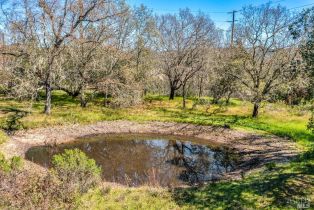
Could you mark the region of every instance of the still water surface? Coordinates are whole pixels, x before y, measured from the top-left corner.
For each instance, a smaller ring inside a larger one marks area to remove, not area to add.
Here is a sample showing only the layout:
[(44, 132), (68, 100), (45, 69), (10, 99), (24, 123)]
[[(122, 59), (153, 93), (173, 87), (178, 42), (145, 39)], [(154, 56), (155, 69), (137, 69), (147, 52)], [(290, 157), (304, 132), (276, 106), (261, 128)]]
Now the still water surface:
[(236, 169), (237, 163), (239, 159), (238, 155), (229, 148), (210, 145), (204, 140), (183, 137), (142, 134), (118, 134), (104, 135), (91, 136), (78, 139), (74, 142), (52, 146), (44, 146), (34, 147), (28, 150), (26, 154), (26, 158), (45, 167), (51, 167), (51, 160), (53, 155), (61, 153), (66, 149), (78, 148), (85, 152), (89, 157), (95, 159), (96, 163), (102, 167), (102, 175), (104, 180), (133, 186), (137, 186), (145, 184), (154, 185), (169, 186), (192, 185), (218, 179), (225, 173)]

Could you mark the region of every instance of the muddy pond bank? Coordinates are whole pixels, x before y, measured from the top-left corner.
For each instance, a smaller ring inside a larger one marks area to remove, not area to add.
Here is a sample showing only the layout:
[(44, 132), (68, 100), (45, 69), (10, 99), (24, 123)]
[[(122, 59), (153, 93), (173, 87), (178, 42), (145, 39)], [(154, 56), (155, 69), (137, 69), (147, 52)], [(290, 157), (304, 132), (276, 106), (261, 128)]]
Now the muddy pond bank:
[[(235, 151), (241, 157), (241, 161), (237, 170), (225, 174), (224, 178), (239, 178), (243, 172), (258, 168), (269, 162), (284, 162), (296, 156), (299, 152), (295, 143), (290, 140), (268, 135), (254, 134), (249, 132), (239, 131), (219, 127), (203, 126), (179, 123), (159, 122), (152, 122), (140, 123), (128, 121), (106, 121), (88, 125), (76, 125), (42, 128), (20, 131), (13, 136), (4, 144), (0, 146), (1, 152), (8, 156), (18, 155), (24, 157), (26, 152), (31, 148), (36, 146), (53, 145), (58, 145), (64, 143), (68, 143), (85, 136), (90, 136), (102, 134), (144, 134), (173, 135), (183, 137), (188, 137), (202, 139), (205, 144), (222, 147), (227, 147)], [(29, 163), (28, 168), (36, 167), (34, 163)]]

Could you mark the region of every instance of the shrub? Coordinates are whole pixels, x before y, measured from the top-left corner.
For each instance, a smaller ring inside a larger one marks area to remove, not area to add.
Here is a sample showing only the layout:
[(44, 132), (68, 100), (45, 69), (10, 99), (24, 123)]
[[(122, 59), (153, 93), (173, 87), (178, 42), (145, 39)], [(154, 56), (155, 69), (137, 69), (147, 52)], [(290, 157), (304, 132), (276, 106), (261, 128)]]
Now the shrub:
[(122, 84), (118, 85), (115, 92), (113, 93), (111, 102), (111, 106), (116, 107), (128, 107), (139, 104), (142, 102), (142, 93), (143, 95), (141, 88), (135, 85), (134, 86), (126, 85), (120, 85)]
[(91, 188), (95, 186), (99, 183), (100, 179), (101, 172), (101, 168), (97, 166), (95, 161), (87, 157), (85, 153), (84, 153), (78, 149), (72, 150), (65, 150), (64, 153), (53, 156), (52, 162), (53, 166), (53, 170), (59, 178), (63, 183), (63, 187), (69, 192), (80, 193), (85, 193)]
[(77, 201), (83, 194), (85, 192), (97, 184), (100, 179), (101, 170), (96, 164), (94, 160), (88, 158), (82, 151), (77, 149), (73, 150), (65, 150), (64, 154), (55, 155), (53, 158), (54, 169), (40, 174), (36, 172), (25, 170), (17, 170), (21, 165), (21, 157), (14, 157), (8, 160), (0, 153), (0, 209), (77, 209), (78, 205)]
[(0, 170), (3, 172), (7, 173), (12, 171), (13, 170), (19, 170), (17, 169), (21, 168), (22, 164), (22, 159), (19, 157), (15, 156), (10, 159), (9, 160), (5, 159), (4, 155), (0, 153)]
[(53, 173), (41, 174), (41, 175), (25, 170), (15, 171), (13, 170), (9, 173), (0, 173), (0, 209), (71, 209), (76, 204), (68, 201), (74, 200), (69, 198), (70, 194), (66, 194), (62, 192), (60, 187), (62, 184)]

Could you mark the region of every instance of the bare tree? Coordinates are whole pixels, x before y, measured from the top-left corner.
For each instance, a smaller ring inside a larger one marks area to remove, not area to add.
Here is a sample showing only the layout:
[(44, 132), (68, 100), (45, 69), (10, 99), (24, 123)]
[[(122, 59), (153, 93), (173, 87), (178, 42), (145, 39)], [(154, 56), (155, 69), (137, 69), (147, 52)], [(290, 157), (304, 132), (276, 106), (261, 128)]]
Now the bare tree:
[(110, 95), (112, 98), (112, 105), (119, 106), (129, 106), (140, 102), (142, 94), (141, 93), (140, 80), (136, 79), (137, 70), (134, 64), (134, 49), (135, 33), (134, 20), (132, 15), (132, 11), (126, 4), (122, 4), (121, 7), (126, 9), (127, 12), (122, 16), (117, 16), (113, 18), (110, 24), (112, 27), (112, 36), (104, 44), (102, 52), (99, 57), (97, 66), (100, 70), (100, 79), (97, 85), (98, 90), (105, 94), (105, 106), (107, 103)]
[[(15, 11), (11, 9), (11, 14), (7, 14), (8, 20), (7, 19), (8, 27), (11, 29), (10, 34), (14, 37), (18, 37), (10, 44), (15, 44), (14, 52), (3, 52), (19, 58), (23, 58), (32, 64), (34, 70), (34, 74), (39, 80), (39, 86), (44, 86), (46, 94), (45, 108), (44, 112), (49, 115), (51, 111), (51, 94), (53, 89), (53, 85), (58, 75), (58, 71), (63, 70), (58, 63), (61, 54), (82, 30), (87, 28), (92, 24), (99, 22), (113, 15), (112, 13), (107, 13), (112, 10), (107, 8), (112, 6), (115, 1), (88, 0), (89, 1), (75, 0), (67, 0), (63, 1), (59, 0), (53, 1), (46, 0), (30, 1), (23, 0), (19, 2), (20, 7), (18, 11), (24, 13), (17, 17), (12, 15)], [(39, 60), (42, 61), (37, 65), (33, 64)], [(35, 59), (31, 56), (35, 54)]]
[(132, 14), (132, 17), (134, 25), (134, 44), (133, 55), (132, 59), (135, 66), (135, 70), (134, 75), (136, 81), (142, 84), (144, 94), (146, 94), (149, 82), (152, 82), (150, 76), (155, 63), (153, 56), (153, 41), (156, 37), (156, 29), (155, 20), (153, 16), (151, 11), (145, 6), (142, 5), (136, 8), (135, 8)]
[(231, 71), (233, 77), (238, 79), (251, 93), (251, 99), (254, 105), (252, 116), (257, 117), (261, 102), (266, 99), (271, 90), (292, 79), (293, 79), (296, 68), (295, 69), (293, 63), (297, 55), (297, 50), (288, 28), (289, 24), (291, 21), (291, 16), (288, 10), (280, 6), (275, 7), (271, 7), (269, 3), (258, 7), (249, 6), (242, 9), (242, 18), (237, 25), (237, 30), (238, 50), (233, 49), (234, 56), (241, 62), (241, 72), (237, 71)]
[(215, 27), (211, 19), (202, 14), (194, 15), (187, 9), (185, 10), (181, 10), (178, 15), (170, 15), (170, 14), (162, 16), (158, 19), (158, 28), (160, 36), (159, 50), (162, 72), (168, 80), (170, 89), (169, 100), (173, 99), (175, 95), (175, 91), (182, 87), (183, 99), (183, 107), (185, 107), (186, 84), (192, 77), (204, 67), (206, 50), (210, 47), (212, 37)]
[[(60, 56), (63, 61), (61, 64), (62, 71), (61, 72), (60, 80), (56, 81), (56, 84), (59, 89), (63, 90), (73, 97), (80, 96), (81, 107), (86, 107), (89, 100), (94, 94), (89, 94), (89, 98), (86, 93), (88, 88), (94, 90), (93, 93), (97, 90), (96, 85), (103, 75), (99, 73), (102, 69), (98, 64), (100, 63), (99, 59), (102, 59), (102, 55), (106, 52), (106, 44), (108, 44), (108, 40), (114, 36), (114, 28), (112, 28), (113, 23), (112, 19), (116, 16), (126, 16), (128, 8), (122, 7), (118, 5), (111, 5), (106, 7), (101, 8), (102, 11), (107, 10), (107, 18), (90, 23), (87, 25), (83, 22), (80, 24), (78, 33), (74, 35), (71, 43), (67, 45), (66, 49), (64, 49), (62, 56)], [(84, 6), (81, 0), (79, 3), (81, 14), (84, 10)]]

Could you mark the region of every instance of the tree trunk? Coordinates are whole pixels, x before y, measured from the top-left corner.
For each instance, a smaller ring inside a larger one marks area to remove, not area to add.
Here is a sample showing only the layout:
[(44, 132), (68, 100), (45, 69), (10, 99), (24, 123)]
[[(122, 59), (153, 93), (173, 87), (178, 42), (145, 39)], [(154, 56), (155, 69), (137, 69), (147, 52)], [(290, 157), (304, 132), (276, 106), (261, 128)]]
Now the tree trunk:
[(201, 97), (203, 93), (202, 82), (203, 84), (203, 79), (201, 76), (201, 80), (199, 85), (199, 89), (198, 98), (202, 98)]
[(227, 106), (230, 102), (230, 97), (227, 97), (226, 100), (226, 101)]
[(230, 92), (227, 94), (226, 102), (227, 106), (230, 102), (230, 100), (232, 93), (233, 92)]
[(80, 96), (80, 103), (81, 107), (85, 108), (87, 106), (87, 102), (86, 97), (84, 91), (85, 90), (82, 90)]
[(45, 89), (46, 93), (46, 99), (45, 103), (44, 112), (45, 114), (50, 115), (51, 111), (51, 97), (52, 93), (51, 84), (48, 82), (47, 81)]
[(187, 108), (186, 107), (186, 96), (185, 85), (182, 86), (182, 90), (183, 104), (183, 109)]
[[(50, 115), (51, 111), (51, 102), (52, 94), (51, 79), (52, 69), (53, 69), (52, 65), (54, 61), (55, 56), (52, 56), (49, 60), (48, 64), (48, 68), (46, 74), (45, 83), (46, 99), (45, 103), (44, 112), (46, 115)], [(55, 50), (54, 48), (53, 51)]]
[(256, 102), (255, 101), (252, 115), (253, 118), (256, 118), (258, 116), (259, 108), (259, 104), (260, 103)]
[(173, 87), (170, 88), (170, 93), (169, 100), (173, 100), (175, 95), (175, 88)]
[(109, 103), (108, 100), (108, 87), (106, 84), (105, 93), (104, 106), (107, 107)]
[(214, 96), (213, 95), (212, 103), (214, 104), (218, 104), (220, 99), (220, 97)]

